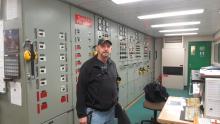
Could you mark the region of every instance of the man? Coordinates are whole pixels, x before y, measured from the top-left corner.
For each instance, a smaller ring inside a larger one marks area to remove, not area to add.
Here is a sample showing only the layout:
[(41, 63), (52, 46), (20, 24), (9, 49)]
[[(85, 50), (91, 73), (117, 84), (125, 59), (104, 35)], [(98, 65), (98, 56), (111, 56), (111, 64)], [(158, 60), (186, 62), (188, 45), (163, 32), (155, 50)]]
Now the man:
[(116, 80), (120, 79), (118, 75), (115, 63), (109, 57), (112, 50), (112, 44), (110, 40), (99, 39), (97, 47), (96, 45), (96, 47), (97, 55), (90, 59), (85, 62), (82, 66), (80, 70), (79, 79), (77, 85), (77, 100), (76, 104), (77, 116), (78, 114), (80, 124), (113, 124), (114, 122), (115, 110), (115, 106), (117, 102), (118, 96), (118, 92)]

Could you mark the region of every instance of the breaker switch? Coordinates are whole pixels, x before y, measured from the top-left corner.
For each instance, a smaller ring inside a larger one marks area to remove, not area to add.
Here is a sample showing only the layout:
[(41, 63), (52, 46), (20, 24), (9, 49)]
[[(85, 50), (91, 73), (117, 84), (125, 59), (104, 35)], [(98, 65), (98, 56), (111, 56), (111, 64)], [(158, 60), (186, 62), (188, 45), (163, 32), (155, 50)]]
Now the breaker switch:
[(69, 102), (68, 94), (64, 95), (66, 96), (61, 96), (60, 102), (62, 103), (67, 102)]
[(80, 53), (76, 53), (75, 56), (77, 58), (81, 57), (81, 54)]
[(77, 65), (81, 65), (81, 61), (79, 60), (75, 62), (76, 67)]
[(41, 91), (41, 95), (40, 93), (41, 98), (44, 98), (48, 96), (47, 92), (48, 91), (45, 90)]
[(43, 102), (41, 105), (41, 110), (44, 110), (48, 108), (48, 106), (47, 102)]
[(80, 69), (76, 69), (76, 74), (79, 74), (80, 73)]
[(79, 45), (75, 45), (75, 50), (80, 50), (81, 48), (81, 46)]
[(60, 100), (61, 103), (63, 103), (67, 101), (67, 97), (66, 96), (62, 96)]

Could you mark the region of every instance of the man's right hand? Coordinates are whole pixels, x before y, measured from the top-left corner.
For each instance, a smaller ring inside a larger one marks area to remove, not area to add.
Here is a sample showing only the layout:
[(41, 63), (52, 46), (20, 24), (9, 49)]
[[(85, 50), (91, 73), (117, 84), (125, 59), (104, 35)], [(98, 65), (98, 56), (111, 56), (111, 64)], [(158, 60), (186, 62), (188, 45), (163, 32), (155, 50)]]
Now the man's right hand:
[(83, 117), (79, 119), (79, 124), (88, 124), (87, 121), (87, 117)]

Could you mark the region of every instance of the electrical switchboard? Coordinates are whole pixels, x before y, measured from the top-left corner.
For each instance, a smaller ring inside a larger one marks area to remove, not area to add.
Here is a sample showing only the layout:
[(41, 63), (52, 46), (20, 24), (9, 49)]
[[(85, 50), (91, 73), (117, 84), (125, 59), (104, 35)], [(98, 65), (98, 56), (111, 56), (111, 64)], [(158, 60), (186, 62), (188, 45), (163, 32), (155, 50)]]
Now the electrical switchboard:
[[(94, 15), (90, 13), (79, 9), (74, 7), (71, 7), (71, 13), (72, 17), (71, 26), (71, 31), (73, 35), (72, 38), (73, 44), (71, 54), (72, 52), (72, 68), (74, 77), (73, 75), (73, 78), (72, 76), (74, 85), (78, 82), (78, 78), (80, 70), (80, 68), (85, 61), (92, 57), (93, 57), (94, 53), (93, 52), (95, 48), (94, 33)], [(74, 102), (76, 101), (75, 97), (74, 97)], [(75, 88), (74, 91), (74, 96), (75, 96)]]
[(109, 20), (103, 17), (96, 15), (95, 16), (95, 39), (97, 43), (98, 39), (104, 38), (105, 39), (111, 40), (111, 25)]
[[(94, 51), (98, 40), (102, 38), (111, 40), (112, 44), (112, 50), (111, 57), (115, 62), (120, 76), (122, 80), (119, 85), (119, 102), (125, 107), (144, 92), (142, 89), (145, 85), (153, 80), (153, 69), (154, 57), (153, 38), (147, 35), (122, 24), (117, 23), (112, 20), (76, 7), (59, 0), (17, 0), (17, 18), (9, 20), (3, 17), (4, 23), (4, 35), (5, 39), (4, 46), (5, 49), (4, 54), (4, 78), (7, 85), (5, 94), (0, 94), (0, 124), (10, 124), (14, 123), (19, 124), (67, 124), (78, 123), (75, 112), (76, 94), (76, 86), (81, 66), (87, 60), (95, 55)], [(14, 104), (11, 96), (13, 88), (10, 84), (20, 84), (21, 97), (19, 99), (21, 104)], [(3, 5), (6, 6), (6, 0), (3, 0)], [(2, 9), (6, 12), (6, 7)], [(13, 118), (8, 117), (10, 114)]]

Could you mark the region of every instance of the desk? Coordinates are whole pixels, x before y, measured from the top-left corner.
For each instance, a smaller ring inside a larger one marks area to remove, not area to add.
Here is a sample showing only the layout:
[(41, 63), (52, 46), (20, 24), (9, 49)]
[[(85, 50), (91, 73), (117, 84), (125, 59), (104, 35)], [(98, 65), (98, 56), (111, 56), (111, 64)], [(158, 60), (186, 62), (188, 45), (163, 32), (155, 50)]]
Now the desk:
[(183, 106), (185, 106), (186, 105), (185, 98), (181, 97), (176, 97), (170, 96), (166, 102), (157, 120), (159, 123), (166, 124), (193, 124), (193, 122), (186, 121), (180, 120), (181, 111), (183, 110)]

